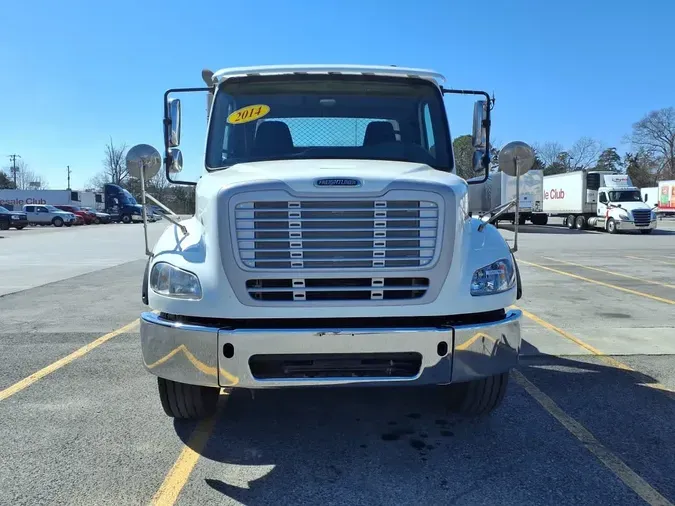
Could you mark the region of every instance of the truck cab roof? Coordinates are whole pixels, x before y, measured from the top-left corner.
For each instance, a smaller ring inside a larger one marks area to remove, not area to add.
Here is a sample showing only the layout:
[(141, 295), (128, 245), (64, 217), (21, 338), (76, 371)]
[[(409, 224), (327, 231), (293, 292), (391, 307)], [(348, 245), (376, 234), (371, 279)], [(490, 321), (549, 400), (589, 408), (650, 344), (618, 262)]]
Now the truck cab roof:
[(438, 86), (442, 85), (446, 80), (443, 75), (432, 70), (413, 68), (379, 65), (328, 64), (299, 64), (295, 65), (272, 65), (226, 68), (219, 70), (212, 75), (212, 83), (216, 85), (230, 78), (239, 77), (268, 75), (311, 74), (367, 75), (372, 76), (406, 77), (417, 79), (423, 79), (434, 82)]

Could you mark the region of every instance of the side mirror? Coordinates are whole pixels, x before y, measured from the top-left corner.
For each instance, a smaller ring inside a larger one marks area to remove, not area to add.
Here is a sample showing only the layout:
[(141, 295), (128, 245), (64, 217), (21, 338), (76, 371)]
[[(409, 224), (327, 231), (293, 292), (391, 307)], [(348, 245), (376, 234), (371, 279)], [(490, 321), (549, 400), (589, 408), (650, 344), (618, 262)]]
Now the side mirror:
[(644, 202), (647, 203), (648, 199), (648, 194), (645, 193), (644, 196)]
[(168, 100), (168, 110), (170, 123), (169, 128), (168, 138), (169, 147), (177, 147), (180, 143), (181, 119), (181, 108), (180, 99), (176, 98), (173, 98)]
[(482, 150), (474, 150), (472, 157), (472, 168), (475, 173), (480, 174), (485, 171), (484, 160), (485, 152)]
[(171, 148), (169, 151), (169, 156), (167, 159), (168, 167), (168, 171), (172, 174), (176, 174), (182, 171), (183, 165), (183, 158), (181, 150), (178, 148)]
[(487, 102), (484, 100), (477, 100), (474, 105), (472, 136), (472, 146), (476, 151), (481, 149), (484, 153), (487, 149), (487, 129), (485, 124), (485, 120), (487, 116)]

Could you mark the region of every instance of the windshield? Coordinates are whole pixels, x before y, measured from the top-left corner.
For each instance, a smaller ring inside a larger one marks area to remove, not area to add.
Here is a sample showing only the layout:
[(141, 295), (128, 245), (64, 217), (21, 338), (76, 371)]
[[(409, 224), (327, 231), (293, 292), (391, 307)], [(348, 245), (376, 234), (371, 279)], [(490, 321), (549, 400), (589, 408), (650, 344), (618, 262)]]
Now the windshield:
[(50, 205), (46, 205), (44, 206), (48, 211), (53, 212), (67, 212)]
[(642, 202), (641, 194), (639, 190), (624, 190), (620, 191), (608, 191), (610, 202)]
[(238, 81), (228, 81), (222, 85), (215, 100), (207, 148), (206, 164), (209, 169), (221, 169), (238, 163), (285, 159), (364, 159), (402, 161), (426, 164), (441, 170), (453, 170), (448, 128), (441, 94), (434, 85), (425, 81), (408, 79), (370, 79), (354, 76), (331, 77), (319, 76), (302, 76), (302, 80), (294, 77)]
[(0, 206), (0, 212), (10, 212), (7, 209), (2, 206)]

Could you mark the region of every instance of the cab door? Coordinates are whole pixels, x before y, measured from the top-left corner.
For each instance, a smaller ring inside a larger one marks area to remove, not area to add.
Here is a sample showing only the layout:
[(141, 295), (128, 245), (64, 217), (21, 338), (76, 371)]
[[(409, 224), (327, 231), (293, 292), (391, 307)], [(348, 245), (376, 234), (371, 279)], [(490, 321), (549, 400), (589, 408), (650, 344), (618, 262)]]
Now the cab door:
[(51, 215), (49, 211), (46, 207), (42, 206), (35, 206), (35, 221), (39, 223), (51, 223)]
[(599, 191), (598, 198), (597, 209), (596, 213), (598, 217), (598, 223), (604, 225), (607, 219), (608, 215), (609, 202), (607, 194), (605, 191)]
[(23, 207), (23, 212), (25, 212), (27, 216), (27, 220), (31, 223), (36, 223), (38, 222), (36, 209), (37, 206), (31, 205), (27, 205)]

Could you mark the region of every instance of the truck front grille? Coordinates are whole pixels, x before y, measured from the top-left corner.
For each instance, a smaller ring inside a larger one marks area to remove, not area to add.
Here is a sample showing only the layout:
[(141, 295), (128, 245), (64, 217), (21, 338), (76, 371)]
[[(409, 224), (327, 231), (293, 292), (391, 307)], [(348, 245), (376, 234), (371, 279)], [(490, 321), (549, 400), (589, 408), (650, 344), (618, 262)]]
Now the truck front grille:
[(339, 354), (262, 355), (254, 355), (249, 358), (249, 365), (253, 378), (262, 379), (307, 378), (342, 378), (365, 377), (396, 377), (407, 378), (416, 376), (421, 369), (422, 358), (419, 353), (411, 352), (401, 352), (397, 353)]
[(429, 278), (336, 278), (304, 279), (300, 278), (292, 279), (251, 279), (246, 282), (246, 288), (251, 298), (260, 301), (329, 301), (382, 300), (406, 300), (420, 298), (425, 294), (429, 286)]
[(638, 209), (632, 211), (634, 221), (636, 225), (648, 225), (651, 220), (651, 210), (645, 209)]
[(255, 269), (304, 269), (311, 268), (340, 270), (354, 268), (417, 268), (430, 265), (436, 251), (439, 219), (438, 205), (433, 201), (380, 200), (309, 201), (264, 201), (238, 203), (235, 208), (235, 226), (240, 258), (245, 266)]

